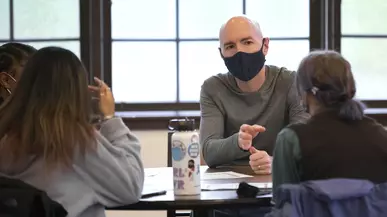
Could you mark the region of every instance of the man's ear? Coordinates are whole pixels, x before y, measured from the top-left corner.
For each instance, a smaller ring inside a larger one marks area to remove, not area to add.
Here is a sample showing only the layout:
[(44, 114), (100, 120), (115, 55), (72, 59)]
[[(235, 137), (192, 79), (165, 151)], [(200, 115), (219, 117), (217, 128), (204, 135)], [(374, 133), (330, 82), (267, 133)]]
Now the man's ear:
[(222, 51), (220, 47), (218, 48), (219, 52), (219, 53), (222, 59), (225, 57), (222, 55)]
[(269, 43), (270, 39), (268, 38), (264, 38), (263, 43), (263, 48), (262, 46), (263, 52), (263, 54), (266, 56), (268, 52), (269, 48)]
[(10, 89), (11, 87), (9, 83), (10, 77), (9, 79), (9, 75), (5, 72), (0, 72), (0, 85), (4, 87), (5, 88), (6, 88)]

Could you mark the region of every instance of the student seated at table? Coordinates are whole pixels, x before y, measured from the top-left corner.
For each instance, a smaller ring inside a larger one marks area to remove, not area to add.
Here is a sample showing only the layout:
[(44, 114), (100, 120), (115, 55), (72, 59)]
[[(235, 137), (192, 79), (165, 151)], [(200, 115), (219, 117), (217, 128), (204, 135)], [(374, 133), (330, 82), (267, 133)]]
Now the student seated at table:
[(203, 158), (209, 167), (214, 167), (228, 165), (249, 165), (256, 174), (265, 175), (271, 174), (272, 154), (276, 137), (282, 128), (291, 123), (304, 122), (310, 117), (303, 109), (294, 84), (295, 78), (295, 72), (289, 70), (284, 67), (279, 67), (265, 64), (266, 56), (269, 52), (269, 38), (263, 36), (259, 23), (245, 16), (234, 16), (221, 26), (219, 33), (219, 52), (229, 72), (212, 76), (205, 81), (201, 87), (200, 100), (201, 117), (200, 126), (200, 140)]
[(375, 183), (387, 182), (387, 173), (383, 172), (387, 165), (387, 132), (384, 127), (364, 114), (364, 106), (359, 102), (353, 99), (356, 93), (356, 86), (349, 62), (338, 53), (333, 51), (314, 51), (304, 58), (300, 64), (297, 75), (297, 87), (302, 97), (304, 105), (311, 115), (311, 119), (306, 123), (293, 124), (285, 128), (278, 134), (274, 151), (273, 168), (273, 193), (283, 183), (298, 183), (309, 180), (318, 180), (334, 178), (352, 178), (369, 180)]
[[(39, 50), (28, 62), (16, 88), (11, 97), (0, 109), (0, 176), (18, 179), (46, 192), (50, 198), (62, 204), (67, 211), (69, 217), (105, 217), (105, 206), (109, 207), (134, 203), (140, 199), (144, 180), (143, 164), (140, 157), (140, 143), (119, 117), (115, 117), (114, 99), (111, 90), (103, 81), (96, 79), (97, 86), (88, 86), (87, 73), (81, 62), (75, 54), (68, 50), (56, 47), (48, 47)], [(104, 117), (100, 131), (96, 130), (90, 122), (91, 110), (91, 96), (90, 91), (98, 92), (100, 103), (100, 109)]]
[(0, 46), (0, 104), (11, 95), (21, 75), (22, 70), (30, 56), (37, 51), (31, 46), (22, 43), (10, 42), (12, 43), (7, 43)]

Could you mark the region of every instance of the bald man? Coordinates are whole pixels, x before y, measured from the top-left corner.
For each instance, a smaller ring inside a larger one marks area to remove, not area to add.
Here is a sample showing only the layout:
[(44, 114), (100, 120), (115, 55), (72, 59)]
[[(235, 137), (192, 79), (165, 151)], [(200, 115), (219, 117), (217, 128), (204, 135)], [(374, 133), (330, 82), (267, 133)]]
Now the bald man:
[(265, 58), (269, 50), (269, 39), (264, 37), (258, 23), (244, 16), (238, 16), (230, 19), (221, 27), (219, 35), (220, 45), (220, 55), (229, 71), (228, 73), (218, 74), (207, 79), (202, 85), (200, 98), (201, 114), (200, 139), (202, 146), (203, 157), (209, 167), (215, 167), (221, 165), (249, 165), (258, 174), (271, 174), (271, 159), (276, 137), (282, 128), (292, 123), (305, 121), (309, 116), (305, 111), (299, 100), (294, 82), (295, 78), (295, 72), (275, 66), (265, 64)]

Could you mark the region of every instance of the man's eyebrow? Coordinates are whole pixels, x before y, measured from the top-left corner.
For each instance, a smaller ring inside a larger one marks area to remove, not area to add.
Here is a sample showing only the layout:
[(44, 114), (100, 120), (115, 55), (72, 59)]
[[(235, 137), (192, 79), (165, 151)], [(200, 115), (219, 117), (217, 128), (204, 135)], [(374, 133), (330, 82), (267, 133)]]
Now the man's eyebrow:
[[(250, 36), (248, 36), (243, 38), (239, 41), (253, 40), (254, 39)], [(222, 45), (225, 46), (235, 44), (234, 42), (230, 41), (226, 42)]]
[(241, 41), (252, 40), (254, 39), (250, 36), (246, 37), (245, 37), (240, 40)]
[(224, 42), (223, 46), (226, 46), (234, 44), (234, 42), (229, 41), (225, 43)]

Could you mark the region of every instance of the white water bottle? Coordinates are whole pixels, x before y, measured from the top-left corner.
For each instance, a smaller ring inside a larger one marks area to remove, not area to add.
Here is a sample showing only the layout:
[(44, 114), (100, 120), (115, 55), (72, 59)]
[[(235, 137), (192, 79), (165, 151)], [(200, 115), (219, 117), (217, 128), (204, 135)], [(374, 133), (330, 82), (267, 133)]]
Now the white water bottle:
[(170, 129), (175, 130), (171, 137), (171, 149), (173, 173), (174, 189), (174, 195), (197, 195), (201, 193), (200, 172), (200, 154), (199, 135), (195, 128), (195, 123), (194, 119), (174, 119), (170, 121)]

